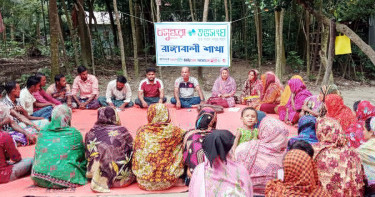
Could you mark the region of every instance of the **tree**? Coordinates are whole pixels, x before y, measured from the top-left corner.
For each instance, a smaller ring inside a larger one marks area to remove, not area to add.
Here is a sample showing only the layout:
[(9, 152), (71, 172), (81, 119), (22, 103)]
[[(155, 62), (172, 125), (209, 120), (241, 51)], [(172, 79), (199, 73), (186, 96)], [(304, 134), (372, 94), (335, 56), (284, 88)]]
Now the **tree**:
[(57, 4), (56, 0), (50, 0), (49, 5), (49, 13), (50, 31), (51, 43), (50, 41), (51, 59), (51, 76), (55, 76), (55, 75), (59, 74), (59, 46), (58, 48), (59, 39), (60, 25), (58, 17), (58, 13)]
[(116, 18), (116, 23), (118, 32), (118, 36), (120, 47), (121, 58), (121, 62), (123, 74), (126, 77), (128, 77), (125, 58), (125, 53), (123, 40), (121, 26), (119, 15), (119, 13), (117, 7), (117, 1), (115, 0), (113, 0), (113, 5)]
[[(138, 51), (138, 41), (136, 33), (136, 26), (135, 22), (134, 17), (130, 17), (131, 23), (132, 35), (133, 41), (133, 45), (134, 63), (134, 69), (137, 79), (139, 76), (139, 68)], [(133, 8), (133, 4), (132, 0), (129, 0), (129, 5), (130, 15), (132, 15), (134, 16)]]

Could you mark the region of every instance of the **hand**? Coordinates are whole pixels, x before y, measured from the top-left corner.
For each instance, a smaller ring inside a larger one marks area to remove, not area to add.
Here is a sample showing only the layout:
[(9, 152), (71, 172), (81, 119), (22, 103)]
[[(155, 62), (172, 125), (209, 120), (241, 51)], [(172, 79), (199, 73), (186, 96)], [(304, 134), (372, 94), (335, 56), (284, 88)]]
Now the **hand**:
[(181, 103), (182, 102), (178, 101), (176, 103), (176, 108), (179, 109), (181, 108)]
[(2, 122), (2, 124), (7, 125), (11, 124), (13, 121), (10, 117), (6, 117)]
[(22, 106), (16, 106), (15, 105), (14, 110), (18, 112), (22, 111)]
[(51, 106), (54, 108), (56, 105), (52, 103), (51, 102)]
[(147, 102), (143, 101), (142, 103), (142, 107), (145, 108), (149, 107), (148, 106)]

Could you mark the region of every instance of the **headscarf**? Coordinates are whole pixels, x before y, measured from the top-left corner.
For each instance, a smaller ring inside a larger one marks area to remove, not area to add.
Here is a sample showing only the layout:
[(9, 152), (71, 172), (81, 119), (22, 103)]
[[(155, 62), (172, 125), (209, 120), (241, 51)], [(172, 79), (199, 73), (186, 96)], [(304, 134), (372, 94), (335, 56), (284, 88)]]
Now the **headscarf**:
[[(286, 85), (283, 92), (281, 96), (280, 103), (279, 107), (280, 106), (285, 106), (288, 102), (292, 92), (291, 91), (289, 84), (287, 85)], [(299, 75), (295, 75), (290, 79), (300, 79), (304, 85), (304, 83), (303, 78)]]
[(55, 106), (52, 112), (51, 121), (45, 128), (51, 131), (56, 131), (54, 132), (62, 131), (60, 130), (66, 128), (70, 127), (71, 123), (72, 111), (67, 105), (64, 104), (62, 105)]
[(287, 128), (283, 122), (277, 119), (269, 117), (265, 117), (260, 124), (258, 135), (258, 139), (243, 143), (238, 146), (235, 151), (236, 160), (244, 165), (248, 171), (252, 180), (254, 188), (254, 193), (257, 190), (262, 193), (263, 193), (267, 181), (274, 179), (275, 176), (278, 169), (280, 169), (282, 165), (282, 160), (285, 154), (287, 146), (288, 138), (289, 133)]
[[(375, 152), (375, 138), (370, 138), (369, 140), (360, 146), (357, 150), (361, 159), (363, 167), (369, 183), (369, 185), (374, 185), (375, 183), (375, 156), (374, 158)], [(372, 117), (370, 121), (370, 125), (371, 129), (372, 130), (368, 132), (373, 132), (373, 135), (375, 135), (374, 130), (375, 132), (375, 117)]]
[(88, 161), (86, 177), (92, 179), (90, 186), (93, 191), (98, 192), (110, 192), (110, 188), (115, 184), (122, 187), (131, 184), (135, 179), (135, 177), (131, 170), (131, 159), (133, 152), (133, 139), (130, 133), (126, 128), (121, 126), (120, 123), (118, 113), (114, 108), (107, 106), (109, 107), (103, 107), (98, 109), (98, 119), (94, 126), (86, 135), (85, 140), (86, 150), (85, 154)]
[(96, 123), (94, 124), (101, 125), (107, 125), (105, 124), (112, 125), (121, 125), (120, 119), (118, 114), (116, 110), (112, 107), (106, 106), (108, 107), (102, 107), (98, 109), (98, 118)]
[[(231, 77), (229, 73), (229, 69), (225, 67), (224, 67), (220, 69), (220, 76), (216, 77), (218, 78), (216, 79), (212, 89), (212, 95), (213, 97), (217, 97), (220, 94), (234, 94), (236, 91), (236, 84), (235, 80)], [(228, 78), (225, 80), (222, 79), (221, 74), (225, 69), (228, 73)]]
[(216, 158), (220, 158), (222, 162), (226, 162), (226, 157), (228, 153), (232, 147), (234, 140), (235, 136), (230, 132), (227, 130), (214, 130), (216, 131), (206, 137), (203, 142), (202, 147), (205, 153), (205, 154), (209, 161), (211, 166)]
[(276, 76), (272, 74), (263, 74), (261, 77), (262, 82), (263, 86), (263, 96), (264, 94), (268, 88), (270, 84), (275, 83), (275, 80)]
[(375, 106), (370, 103), (369, 101), (361, 101), (358, 105), (358, 107), (356, 112), (356, 116), (359, 121), (363, 124), (365, 120), (373, 116), (375, 116)]
[(284, 180), (273, 180), (268, 183), (266, 187), (266, 193), (265, 191), (267, 197), (301, 197), (306, 196), (323, 197), (330, 196), (322, 187), (319, 183), (319, 179), (316, 173), (316, 167), (310, 156), (305, 152), (301, 150), (292, 150), (287, 153), (283, 162), (284, 170)]
[(347, 147), (347, 139), (342, 127), (338, 121), (329, 117), (319, 118), (318, 117), (316, 125), (316, 133), (319, 143), (313, 144), (314, 152), (315, 152), (314, 159), (316, 161), (318, 170), (319, 178), (324, 188), (333, 196), (339, 195), (340, 196), (356, 196), (359, 194), (363, 194), (364, 178), (364, 173), (361, 164), (360, 156), (351, 148)]
[(169, 113), (165, 104), (157, 103), (149, 106), (147, 112), (149, 123), (139, 128), (134, 141), (132, 165), (132, 170), (136, 177), (139, 185), (141, 189), (150, 190), (164, 190), (173, 186), (177, 182), (178, 177), (182, 175), (184, 170), (183, 168), (182, 143), (184, 131), (170, 123)]
[[(248, 73), (248, 75), (252, 72), (254, 73), (254, 77), (253, 80), (246, 79), (246, 80), (243, 86), (241, 96), (242, 100), (248, 97), (252, 96), (260, 96), (258, 97), (262, 98), (263, 88), (262, 82), (259, 78), (258, 80), (259, 71), (255, 69), (251, 69)], [(258, 91), (259, 91), (259, 95), (258, 95)]]
[(335, 94), (341, 96), (341, 92), (338, 89), (337, 85), (333, 84), (327, 86), (325, 85), (323, 85), (320, 90), (323, 95), (323, 102), (325, 101), (325, 97), (331, 94)]
[(195, 125), (195, 129), (202, 130), (214, 129), (216, 128), (217, 118), (217, 114), (215, 110), (209, 107), (205, 107), (201, 109), (197, 117), (197, 119)]
[(315, 130), (316, 119), (314, 116), (310, 115), (307, 115), (300, 118), (298, 124), (298, 136), (290, 139), (288, 143), (288, 150), (296, 141), (301, 140), (303, 140), (311, 144), (315, 143), (319, 142), (318, 141)]
[(352, 124), (356, 122), (356, 118), (354, 114), (351, 110), (350, 108), (345, 105), (341, 96), (334, 94), (330, 94), (326, 96), (325, 101), (327, 112), (327, 116), (330, 117), (334, 118), (339, 121), (343, 129), (345, 130)]

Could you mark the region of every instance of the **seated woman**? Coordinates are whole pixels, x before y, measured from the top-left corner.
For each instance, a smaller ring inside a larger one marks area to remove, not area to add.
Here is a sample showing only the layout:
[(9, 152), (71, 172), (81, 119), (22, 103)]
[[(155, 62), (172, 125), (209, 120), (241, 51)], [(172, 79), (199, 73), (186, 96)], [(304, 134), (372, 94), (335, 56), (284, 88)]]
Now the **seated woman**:
[(103, 107), (98, 109), (98, 119), (93, 128), (87, 133), (85, 138), (86, 158), (88, 161), (86, 177), (91, 180), (91, 189), (96, 192), (110, 192), (110, 187), (125, 187), (132, 183), (135, 179), (135, 177), (131, 170), (131, 158), (133, 150), (133, 139), (130, 133), (126, 128), (121, 126), (120, 120), (117, 111), (111, 107)]
[(258, 71), (255, 69), (253, 69), (248, 72), (248, 78), (245, 82), (243, 86), (242, 93), (241, 92), (240, 100), (241, 104), (245, 105), (249, 104), (253, 101), (260, 98), (263, 90), (262, 82), (258, 79)]
[(280, 83), (278, 83), (278, 78), (271, 72), (266, 72), (268, 73), (262, 75), (261, 78), (263, 85), (263, 91), (262, 96), (259, 100), (254, 102), (250, 106), (267, 113), (275, 113), (275, 107), (279, 104), (280, 100), (280, 96), (282, 91), (282, 87)]
[(37, 186), (48, 188), (65, 188), (76, 187), (86, 184), (86, 167), (85, 150), (81, 133), (76, 129), (70, 126), (72, 113), (71, 109), (66, 105), (58, 105), (53, 109), (51, 123), (45, 127), (40, 133), (35, 148), (35, 158), (32, 170), (31, 178)]
[(305, 99), (304, 103), (301, 109), (300, 117), (304, 116), (305, 115), (312, 115), (316, 117), (319, 117), (322, 111), (323, 101), (324, 101), (326, 96), (330, 94), (334, 94), (341, 95), (336, 85), (332, 84), (327, 86), (323, 85), (320, 89), (320, 91), (319, 95), (314, 95), (309, 97)]
[(314, 162), (310, 156), (304, 151), (300, 150), (290, 150), (286, 155), (283, 162), (284, 176), (282, 180), (273, 180), (267, 183), (265, 193), (267, 197), (287, 197), (294, 196), (299, 197), (306, 196), (322, 196), (320, 197), (330, 196), (324, 188), (320, 184), (318, 176), (316, 173), (316, 166)]
[(369, 118), (375, 116), (375, 106), (370, 103), (369, 101), (363, 100), (364, 101), (359, 101), (357, 107), (353, 110), (355, 111), (358, 122), (359, 123), (363, 126), (364, 126), (365, 121)]
[(204, 153), (202, 147), (202, 143), (206, 135), (210, 134), (216, 128), (217, 118), (217, 114), (215, 110), (206, 106), (205, 108), (202, 108), (197, 117), (195, 125), (195, 130), (191, 130), (187, 132), (184, 137), (183, 144), (184, 150), (183, 154), (184, 162), (188, 169), (187, 173), (190, 178), (193, 172), (194, 168), (205, 160)]
[(275, 178), (278, 169), (282, 168), (282, 161), (286, 152), (287, 145), (289, 132), (285, 124), (281, 121), (277, 119), (269, 117), (265, 117), (260, 124), (258, 136), (258, 140), (252, 140), (241, 144), (236, 148), (235, 153), (236, 160), (244, 165), (250, 175), (253, 184), (254, 192), (258, 194), (264, 194), (264, 190), (267, 182)]
[(279, 119), (288, 123), (289, 124), (294, 124), (298, 122), (301, 109), (305, 99), (312, 95), (301, 80), (299, 79), (292, 79), (288, 81), (288, 82), (292, 95), (291, 95), (287, 104), (278, 108)]
[(212, 97), (210, 97), (207, 101), (208, 104), (217, 105), (219, 105), (225, 108), (231, 107), (235, 107), (235, 102), (234, 95), (236, 91), (236, 84), (235, 80), (231, 77), (229, 76), (229, 72), (228, 68), (225, 67), (220, 69), (220, 75), (216, 80), (213, 86), (212, 91)]
[(311, 144), (317, 143), (318, 141), (317, 136), (316, 138), (316, 133), (315, 129), (316, 119), (315, 117), (310, 115), (307, 115), (300, 118), (298, 124), (298, 136), (296, 137), (290, 138), (289, 142), (288, 143), (288, 149), (290, 149), (290, 148), (296, 141), (301, 140), (305, 141)]
[(341, 125), (343, 130), (344, 130), (349, 141), (348, 140), (348, 145), (355, 148), (359, 147), (362, 142), (363, 144), (363, 128), (364, 127), (359, 124), (358, 125), (357, 119), (355, 115), (351, 109), (345, 105), (341, 96), (333, 94), (326, 96), (325, 103), (325, 107), (327, 111), (326, 117), (327, 116), (336, 119)]
[[(282, 106), (285, 106), (288, 102), (292, 94), (290, 87), (287, 83), (281, 95), (280, 100), (280, 104), (276, 107), (277, 109)], [(297, 79), (301, 80), (304, 85), (305, 85), (305, 84), (302, 77), (299, 75), (294, 75), (290, 78), (293, 79)]]
[(132, 161), (132, 170), (135, 175), (140, 188), (147, 190), (165, 190), (177, 184), (179, 178), (184, 172), (182, 150), (182, 144), (184, 132), (183, 130), (171, 124), (170, 114), (167, 108), (164, 104), (157, 103), (150, 105), (147, 111), (148, 124), (143, 126), (138, 129), (134, 143), (134, 149)]
[(368, 184), (366, 188), (366, 194), (371, 195), (375, 194), (375, 156), (374, 158), (375, 152), (375, 117), (370, 117), (365, 121), (364, 132), (364, 140), (368, 140), (358, 148), (357, 147), (357, 151), (361, 159), (365, 174), (367, 178)]
[(313, 145), (314, 151), (315, 152), (314, 159), (317, 165), (319, 177), (319, 179), (322, 183), (323, 187), (333, 196), (363, 196), (364, 190), (364, 179), (365, 177), (360, 158), (358, 154), (354, 149), (347, 146), (347, 139), (343, 130), (339, 122), (333, 118), (327, 117), (322, 118), (318, 118), (316, 125), (316, 133), (319, 143)]
[[(33, 161), (32, 158), (21, 159), (21, 155), (17, 149), (15, 144), (11, 136), (7, 132), (0, 130), (0, 183), (7, 183), (9, 182), (30, 174)], [(1, 111), (0, 114), (4, 112)]]
[(203, 148), (206, 158), (205, 162), (198, 165), (194, 171), (189, 188), (189, 196), (194, 197), (203, 196), (201, 197), (210, 196), (241, 196), (252, 197), (253, 195), (252, 183), (246, 169), (240, 164), (234, 161), (228, 154), (233, 145), (234, 137), (232, 133), (226, 130), (218, 130), (207, 136), (203, 142)]

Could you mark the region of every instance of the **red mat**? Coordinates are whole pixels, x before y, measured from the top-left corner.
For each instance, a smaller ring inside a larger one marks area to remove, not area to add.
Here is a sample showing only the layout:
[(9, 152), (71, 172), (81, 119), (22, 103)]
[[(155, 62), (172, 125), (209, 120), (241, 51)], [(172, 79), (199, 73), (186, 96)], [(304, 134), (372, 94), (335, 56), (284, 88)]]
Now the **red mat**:
[[(1, 196), (98, 196), (99, 194), (91, 191), (89, 183), (81, 187), (70, 189), (72, 188), (61, 190), (41, 188), (34, 186), (30, 177), (26, 177), (0, 186), (0, 190)], [(146, 109), (142, 109), (134, 107), (121, 112), (120, 113), (121, 124), (129, 130), (134, 138), (138, 128), (147, 123), (146, 113)], [(172, 123), (186, 130), (193, 129), (198, 112), (194, 109), (183, 109), (177, 110), (171, 105), (167, 104), (171, 114)], [(97, 110), (73, 110), (72, 126), (80, 130), (83, 136), (92, 128), (97, 118)], [(218, 119), (217, 128), (230, 130), (231, 132), (235, 132), (238, 127), (242, 126), (241, 119), (240, 121), (241, 110), (246, 106), (240, 105), (235, 106), (241, 109), (237, 110), (239, 111), (233, 112), (225, 108), (225, 112), (218, 115)], [(139, 189), (136, 183), (124, 188), (112, 188), (110, 193), (104, 193), (99, 195), (142, 194), (165, 193), (171, 193), (186, 192), (189, 187), (175, 187), (168, 190), (160, 191), (154, 191), (150, 192)], [(19, 147), (19, 150), (23, 158), (34, 156), (34, 146), (29, 146), (25, 147)], [(297, 134), (297, 129), (294, 127), (288, 126), (290, 132), (289, 137), (293, 136)], [(277, 115), (268, 115), (277, 118)]]

